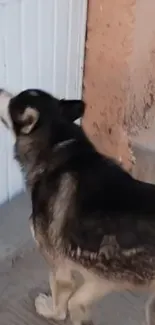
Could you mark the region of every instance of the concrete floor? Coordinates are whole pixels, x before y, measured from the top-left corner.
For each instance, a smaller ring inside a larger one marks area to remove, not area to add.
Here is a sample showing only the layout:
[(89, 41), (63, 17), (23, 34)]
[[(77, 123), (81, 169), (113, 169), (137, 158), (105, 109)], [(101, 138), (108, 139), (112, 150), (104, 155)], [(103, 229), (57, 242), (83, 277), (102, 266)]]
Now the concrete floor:
[[(53, 321), (47, 321), (36, 315), (34, 305), (34, 297), (40, 292), (48, 292), (48, 270), (46, 265), (39, 253), (37, 251), (31, 237), (28, 224), (28, 218), (30, 214), (30, 203), (28, 198), (25, 194), (21, 194), (8, 204), (6, 204), (0, 208), (0, 325), (42, 325), (53, 324)], [(102, 324), (105, 325), (130, 325), (145, 324), (144, 319), (144, 304), (147, 298), (147, 295), (141, 295), (137, 293), (133, 294), (129, 293), (123, 293), (121, 294), (112, 294), (103, 299), (94, 309), (93, 314), (94, 321), (96, 325)]]

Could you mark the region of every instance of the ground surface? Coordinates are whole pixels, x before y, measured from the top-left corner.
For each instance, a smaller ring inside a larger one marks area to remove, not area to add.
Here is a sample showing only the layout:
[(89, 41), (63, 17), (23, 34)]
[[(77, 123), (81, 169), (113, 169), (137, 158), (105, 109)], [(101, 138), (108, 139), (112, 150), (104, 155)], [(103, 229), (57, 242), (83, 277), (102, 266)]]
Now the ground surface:
[[(51, 321), (48, 322), (42, 318), (36, 315), (34, 305), (34, 297), (40, 292), (46, 292), (48, 289), (48, 269), (42, 258), (35, 248), (31, 236), (28, 225), (28, 218), (30, 214), (30, 206), (28, 198), (22, 194), (10, 203), (0, 208), (0, 325), (42, 325), (55, 324)], [(96, 325), (102, 324), (105, 325), (131, 325), (144, 324), (144, 303), (147, 297), (146, 295), (124, 293), (122, 294), (113, 294), (108, 296), (94, 308), (93, 317)]]

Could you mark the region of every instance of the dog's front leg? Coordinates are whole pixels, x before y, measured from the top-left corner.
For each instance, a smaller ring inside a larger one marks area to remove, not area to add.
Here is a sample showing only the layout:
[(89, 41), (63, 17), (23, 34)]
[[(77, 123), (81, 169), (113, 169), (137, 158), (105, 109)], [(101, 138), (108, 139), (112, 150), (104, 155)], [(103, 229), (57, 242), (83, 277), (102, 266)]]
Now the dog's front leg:
[(47, 318), (52, 318), (56, 320), (65, 320), (67, 315), (68, 301), (74, 291), (74, 285), (72, 280), (70, 276), (66, 277), (66, 279), (64, 275), (64, 279), (59, 276), (59, 273), (54, 274), (50, 273), (49, 281), (50, 283), (50, 287), (52, 292), (52, 296), (48, 296), (44, 294), (40, 294), (36, 299), (35, 301), (35, 305), (37, 313)]

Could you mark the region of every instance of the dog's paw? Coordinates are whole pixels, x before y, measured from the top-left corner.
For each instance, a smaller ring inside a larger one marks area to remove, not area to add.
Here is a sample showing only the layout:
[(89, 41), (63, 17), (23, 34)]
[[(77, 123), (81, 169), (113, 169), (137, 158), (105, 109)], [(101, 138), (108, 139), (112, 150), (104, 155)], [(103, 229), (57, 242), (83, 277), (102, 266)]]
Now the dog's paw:
[(39, 294), (39, 295), (35, 300), (35, 302), (36, 312), (40, 315), (46, 318), (52, 318), (56, 320), (65, 320), (66, 316), (66, 313), (64, 312), (60, 312), (56, 310), (54, 312), (52, 302), (52, 297), (44, 294)]
[(35, 300), (35, 304), (36, 310), (38, 314), (43, 316), (47, 318), (51, 318), (53, 314), (52, 309), (52, 297), (50, 296), (48, 296), (44, 294), (39, 294), (39, 295)]

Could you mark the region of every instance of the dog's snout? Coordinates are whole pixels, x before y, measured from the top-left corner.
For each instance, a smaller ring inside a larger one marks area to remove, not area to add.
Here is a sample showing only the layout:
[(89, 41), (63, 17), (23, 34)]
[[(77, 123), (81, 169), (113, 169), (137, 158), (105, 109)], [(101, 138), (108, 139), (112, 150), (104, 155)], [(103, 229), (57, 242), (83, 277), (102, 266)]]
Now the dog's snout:
[(9, 127), (7, 123), (3, 117), (0, 117), (1, 122), (5, 125), (6, 128), (10, 128)]

